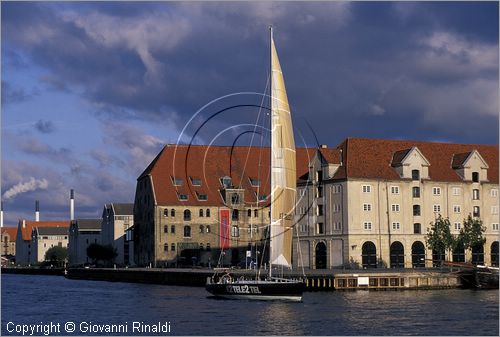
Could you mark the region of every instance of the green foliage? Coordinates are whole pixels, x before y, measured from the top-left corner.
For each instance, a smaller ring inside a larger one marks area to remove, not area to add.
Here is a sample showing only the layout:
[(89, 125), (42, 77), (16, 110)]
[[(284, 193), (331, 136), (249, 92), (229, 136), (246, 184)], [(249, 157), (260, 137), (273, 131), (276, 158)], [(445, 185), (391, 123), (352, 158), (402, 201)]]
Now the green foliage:
[(68, 253), (66, 247), (55, 246), (47, 250), (45, 254), (45, 260), (53, 263), (56, 265), (61, 265), (66, 261)]
[(100, 260), (103, 261), (107, 262), (111, 261), (118, 255), (115, 248), (114, 248), (110, 245), (102, 245), (95, 243), (93, 243), (87, 247), (87, 256), (94, 261), (94, 263)]
[(483, 225), (483, 223), (480, 219), (472, 218), (470, 214), (467, 219), (464, 220), (463, 225), (458, 236), (457, 241), (463, 244), (465, 250), (470, 249), (474, 246), (479, 245), (483, 245), (486, 240), (483, 235), (486, 229)]
[(431, 222), (431, 228), (427, 230), (427, 234), (425, 239), (427, 247), (438, 252), (443, 253), (454, 248), (456, 243), (455, 239), (451, 233), (450, 227), (451, 227), (449, 219), (442, 218), (441, 214), (432, 224)]

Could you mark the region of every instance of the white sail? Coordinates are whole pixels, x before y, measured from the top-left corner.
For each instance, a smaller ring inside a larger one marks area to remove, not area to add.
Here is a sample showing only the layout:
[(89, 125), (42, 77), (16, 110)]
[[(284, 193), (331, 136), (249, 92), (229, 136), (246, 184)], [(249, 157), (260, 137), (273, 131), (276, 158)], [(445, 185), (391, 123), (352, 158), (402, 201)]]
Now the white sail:
[(296, 154), (291, 115), (283, 76), (271, 31), (271, 146), (271, 223), (270, 264), (291, 267), (293, 219), (296, 197)]

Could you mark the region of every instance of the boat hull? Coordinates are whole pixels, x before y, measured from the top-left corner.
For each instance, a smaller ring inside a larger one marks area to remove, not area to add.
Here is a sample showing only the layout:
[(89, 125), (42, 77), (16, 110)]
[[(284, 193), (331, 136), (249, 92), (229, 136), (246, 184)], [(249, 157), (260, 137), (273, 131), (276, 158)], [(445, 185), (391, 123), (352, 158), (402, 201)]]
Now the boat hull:
[(304, 283), (299, 281), (283, 282), (261, 281), (236, 281), (238, 282), (226, 283), (207, 283), (206, 286), (207, 291), (216, 297), (231, 299), (265, 300), (276, 300), (300, 302), (302, 299), (302, 295), (305, 287)]
[(488, 289), (499, 289), (499, 276), (498, 269), (485, 267), (476, 266), (472, 269), (464, 270), (459, 273), (460, 277), (462, 281), (462, 286), (465, 288)]

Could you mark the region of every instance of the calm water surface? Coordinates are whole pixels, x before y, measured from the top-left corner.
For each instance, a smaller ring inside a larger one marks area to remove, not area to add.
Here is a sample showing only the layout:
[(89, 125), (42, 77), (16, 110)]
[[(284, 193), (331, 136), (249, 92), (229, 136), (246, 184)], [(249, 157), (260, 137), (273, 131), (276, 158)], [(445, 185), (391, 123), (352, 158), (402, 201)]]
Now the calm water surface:
[(494, 335), (499, 336), (499, 290), (487, 291), (459, 290), (405, 291), (308, 292), (304, 294), (303, 303), (293, 303), (217, 300), (210, 298), (203, 288), (71, 280), (55, 276), (1, 275), (2, 336), (12, 335), (6, 329), (7, 323), (23, 324), (75, 322), (78, 326), (81, 322), (91, 322), (95, 324), (121, 324), (139, 321), (150, 324), (170, 321), (171, 335)]

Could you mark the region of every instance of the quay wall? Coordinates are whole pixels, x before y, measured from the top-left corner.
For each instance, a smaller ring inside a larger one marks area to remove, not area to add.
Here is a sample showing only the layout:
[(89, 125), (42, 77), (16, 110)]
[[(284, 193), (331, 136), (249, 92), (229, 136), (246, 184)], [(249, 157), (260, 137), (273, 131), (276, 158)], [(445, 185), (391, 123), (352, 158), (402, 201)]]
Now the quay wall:
[(24, 267), (20, 268), (16, 267), (2, 267), (1, 269), (1, 273), (4, 274), (14, 274), (37, 275), (42, 275), (63, 276), (64, 274), (64, 268), (34, 268)]

